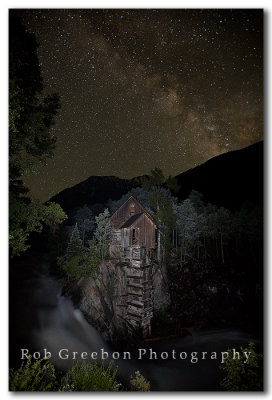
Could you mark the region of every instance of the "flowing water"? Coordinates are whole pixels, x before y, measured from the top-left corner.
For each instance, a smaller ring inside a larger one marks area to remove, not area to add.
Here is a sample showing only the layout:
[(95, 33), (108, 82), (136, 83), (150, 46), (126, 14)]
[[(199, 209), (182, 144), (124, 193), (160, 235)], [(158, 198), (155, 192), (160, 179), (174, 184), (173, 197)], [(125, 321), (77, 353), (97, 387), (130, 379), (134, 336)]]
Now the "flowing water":
[[(43, 358), (45, 348), (52, 356), (51, 360), (57, 367), (65, 370), (71, 367), (73, 360), (73, 352), (77, 352), (74, 357), (79, 360), (81, 353), (88, 353), (87, 359), (90, 360), (91, 353), (97, 352), (98, 361), (102, 356), (103, 351), (105, 358), (106, 352), (110, 355), (106, 362), (110, 361), (113, 351), (116, 357), (120, 354), (120, 358), (114, 362), (118, 366), (120, 375), (126, 380), (138, 369), (151, 383), (151, 390), (169, 391), (220, 390), (219, 384), (221, 373), (219, 367), (222, 360), (221, 352), (225, 352), (229, 348), (238, 351), (240, 346), (246, 346), (251, 340), (260, 345), (259, 341), (248, 333), (230, 329), (202, 331), (192, 330), (190, 336), (161, 341), (147, 342), (138, 349), (115, 349), (105, 342), (101, 335), (85, 319), (80, 310), (75, 309), (70, 299), (61, 295), (61, 288), (57, 280), (50, 275), (45, 265), (42, 273), (37, 271), (29, 280), (25, 280), (18, 285), (16, 300), (11, 300), (11, 312), (16, 312), (16, 318), (11, 318), (10, 331), (11, 331), (10, 348), (11, 366), (20, 364), (22, 353), (21, 349), (29, 349), (29, 352), (39, 351)], [(130, 352), (131, 359), (123, 359), (123, 351)], [(217, 359), (211, 359), (212, 352), (217, 354)], [(138, 359), (139, 352), (144, 353), (142, 360)], [(62, 349), (61, 356), (70, 358), (61, 359), (58, 352)], [(15, 295), (11, 293), (11, 299)]]

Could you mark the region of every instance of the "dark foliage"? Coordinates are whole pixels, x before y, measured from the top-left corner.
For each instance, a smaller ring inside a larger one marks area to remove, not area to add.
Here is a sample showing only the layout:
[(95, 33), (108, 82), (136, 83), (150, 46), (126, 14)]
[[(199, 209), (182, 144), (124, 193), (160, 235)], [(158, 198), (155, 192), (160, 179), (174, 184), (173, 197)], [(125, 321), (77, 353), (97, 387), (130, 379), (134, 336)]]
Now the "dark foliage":
[(66, 217), (61, 208), (56, 204), (45, 206), (36, 201), (32, 201), (26, 197), (28, 190), (23, 183), (23, 177), (30, 173), (37, 172), (39, 165), (45, 162), (47, 158), (52, 156), (56, 140), (50, 130), (54, 122), (54, 118), (60, 105), (58, 96), (54, 94), (46, 97), (42, 96), (43, 85), (37, 53), (37, 43), (34, 35), (27, 31), (14, 11), (10, 11), (9, 25), (9, 182), (10, 242), (11, 256), (17, 256), (29, 248), (28, 239), (31, 232), (40, 232), (43, 227), (42, 222), (47, 223), (51, 226), (52, 231), (56, 229), (56, 225), (62, 222)]

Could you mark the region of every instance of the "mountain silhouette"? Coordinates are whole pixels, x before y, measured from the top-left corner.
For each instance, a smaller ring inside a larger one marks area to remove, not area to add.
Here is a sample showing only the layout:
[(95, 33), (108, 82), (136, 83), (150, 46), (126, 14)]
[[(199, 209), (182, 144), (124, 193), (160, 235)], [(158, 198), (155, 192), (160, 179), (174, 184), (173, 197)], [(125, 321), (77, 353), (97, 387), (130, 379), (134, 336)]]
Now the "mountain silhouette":
[(241, 206), (253, 206), (262, 205), (263, 197), (263, 143), (262, 141), (243, 149), (229, 152), (213, 158), (201, 165), (187, 171), (181, 174), (176, 177), (180, 186), (180, 190), (178, 194), (179, 200), (187, 198), (191, 191), (195, 190), (203, 194), (203, 200), (208, 202), (234, 210), (241, 208)]
[[(208, 202), (234, 210), (238, 210), (242, 206), (252, 207), (262, 205), (263, 199), (263, 142), (259, 142), (246, 148), (222, 154), (209, 160), (203, 164), (191, 169), (176, 176), (178, 182), (180, 187), (179, 191), (176, 195), (180, 201), (187, 198), (193, 189), (203, 194), (203, 200)], [(131, 179), (123, 179), (113, 176), (92, 176), (85, 180), (70, 188), (65, 189), (50, 199), (60, 204), (67, 213), (74, 209), (84, 205), (105, 204), (109, 199), (116, 200), (120, 199), (122, 195), (126, 193), (130, 190), (141, 185), (146, 176), (142, 176)]]

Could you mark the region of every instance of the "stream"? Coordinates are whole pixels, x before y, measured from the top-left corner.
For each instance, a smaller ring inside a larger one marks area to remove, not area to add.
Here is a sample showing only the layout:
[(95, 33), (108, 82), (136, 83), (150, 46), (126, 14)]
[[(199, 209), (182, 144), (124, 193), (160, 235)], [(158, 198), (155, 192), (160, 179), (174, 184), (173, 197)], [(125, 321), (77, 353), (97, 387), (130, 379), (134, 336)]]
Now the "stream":
[[(179, 337), (161, 341), (146, 342), (133, 350), (131, 348), (124, 350), (112, 348), (93, 327), (86, 320), (80, 310), (74, 308), (72, 301), (68, 298), (61, 295), (61, 287), (57, 280), (49, 274), (47, 264), (26, 278), (18, 279), (11, 285), (10, 292), (10, 366), (18, 367), (21, 363), (22, 349), (29, 350), (29, 354), (39, 351), (43, 358), (45, 349), (51, 353), (51, 360), (58, 368), (66, 370), (73, 365), (73, 352), (77, 352), (74, 356), (77, 360), (81, 360), (81, 353), (87, 353), (87, 360), (91, 360), (90, 356), (96, 354), (99, 363), (103, 354), (109, 353), (109, 358), (105, 360), (106, 364), (112, 359), (112, 355), (120, 356), (115, 362), (121, 377), (127, 381), (135, 371), (139, 370), (151, 383), (151, 390), (158, 391), (207, 391), (222, 390), (219, 384), (222, 374), (219, 368), (222, 360), (221, 352), (226, 352), (228, 348), (238, 351), (240, 346), (246, 347), (250, 341), (254, 341), (257, 347), (261, 349), (261, 341), (247, 332), (233, 329), (207, 330), (191, 330), (191, 335), (184, 337)], [(217, 359), (211, 359), (211, 355), (217, 352)], [(63, 349), (61, 357), (58, 353)], [(139, 353), (143, 355), (139, 360)], [(192, 351), (194, 355), (192, 362)], [(128, 359), (123, 359), (124, 355)]]

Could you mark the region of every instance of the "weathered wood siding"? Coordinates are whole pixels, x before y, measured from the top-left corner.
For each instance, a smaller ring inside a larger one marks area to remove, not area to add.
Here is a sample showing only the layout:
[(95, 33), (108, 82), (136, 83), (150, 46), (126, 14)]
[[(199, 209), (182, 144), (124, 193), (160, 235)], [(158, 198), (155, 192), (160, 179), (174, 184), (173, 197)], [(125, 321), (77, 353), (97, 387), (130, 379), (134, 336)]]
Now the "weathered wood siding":
[(111, 244), (114, 245), (121, 245), (122, 241), (122, 233), (120, 229), (112, 229), (111, 232)]
[(111, 224), (113, 228), (117, 229), (121, 227), (131, 216), (130, 212), (130, 208), (134, 203), (135, 207), (135, 214), (146, 212), (145, 208), (134, 198), (132, 197), (127, 201), (112, 215), (111, 220)]
[[(134, 245), (144, 247), (147, 249), (154, 248), (156, 247), (155, 237), (155, 233), (156, 227), (152, 220), (145, 214), (143, 214), (131, 225), (130, 230), (130, 245), (132, 246)], [(133, 229), (135, 229), (136, 233), (136, 240), (134, 244), (133, 242)]]
[[(135, 198), (131, 197), (112, 215), (111, 220), (112, 231), (111, 234), (111, 245), (116, 246), (120, 246), (125, 249), (129, 247), (144, 247), (147, 249), (156, 249), (156, 238), (155, 234), (156, 230), (156, 226), (151, 216), (139, 202)], [(121, 229), (122, 225), (126, 223), (133, 215), (138, 216), (133, 223), (131, 221), (131, 225)], [(133, 214), (131, 211), (133, 205)]]

